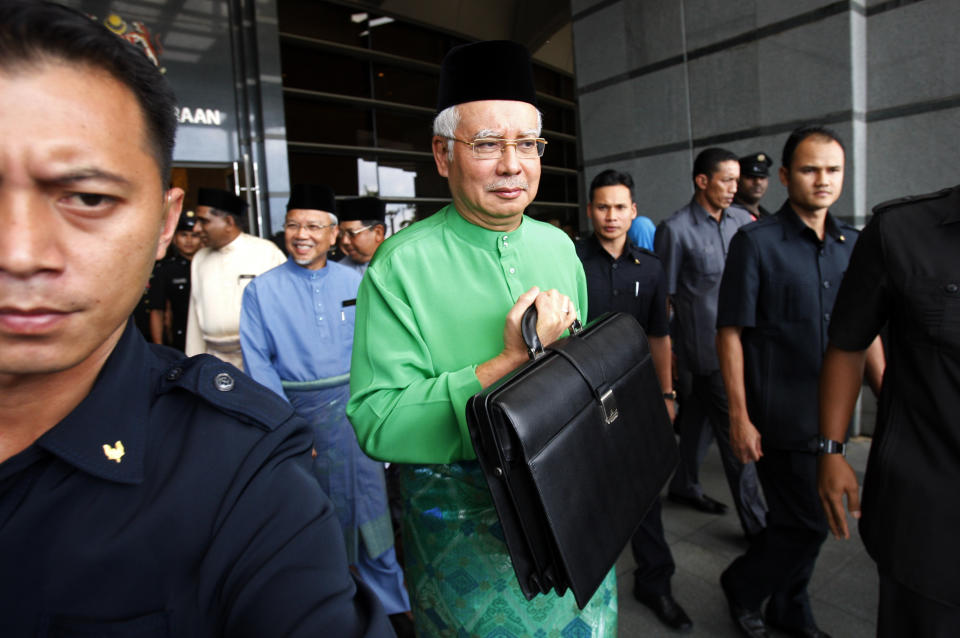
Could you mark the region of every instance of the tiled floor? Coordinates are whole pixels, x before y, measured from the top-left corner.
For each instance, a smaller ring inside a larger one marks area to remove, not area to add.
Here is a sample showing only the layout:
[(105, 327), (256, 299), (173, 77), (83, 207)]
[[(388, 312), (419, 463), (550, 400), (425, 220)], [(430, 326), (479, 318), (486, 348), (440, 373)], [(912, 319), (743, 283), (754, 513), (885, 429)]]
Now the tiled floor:
[[(718, 580), (720, 574), (733, 559), (746, 549), (737, 519), (732, 509), (724, 516), (709, 515), (670, 502), (665, 499), (663, 505), (663, 523), (678, 567), (672, 582), (674, 595), (694, 621), (694, 636), (735, 638), (739, 635), (732, 625)], [(877, 575), (874, 564), (865, 551), (853, 523), (851, 540), (841, 542), (829, 536), (820, 553), (810, 590), (818, 626), (836, 638), (863, 638), (874, 636), (877, 599)], [(659, 623), (655, 616), (632, 597), (633, 559), (628, 547), (617, 563), (619, 590), (619, 636), (625, 638), (671, 636), (677, 635)], [(716, 449), (713, 445), (701, 469), (701, 478), (706, 493), (732, 506)], [(849, 448), (848, 458), (861, 479), (869, 448), (869, 439), (856, 439)]]

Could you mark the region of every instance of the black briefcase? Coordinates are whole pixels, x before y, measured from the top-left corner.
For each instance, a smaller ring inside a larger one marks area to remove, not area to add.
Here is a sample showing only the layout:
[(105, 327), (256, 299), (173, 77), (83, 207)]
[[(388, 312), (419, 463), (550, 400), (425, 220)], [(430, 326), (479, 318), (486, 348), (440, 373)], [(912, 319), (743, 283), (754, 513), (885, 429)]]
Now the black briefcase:
[(533, 360), (468, 400), (466, 413), (471, 439), (490, 488), (520, 587), (527, 599), (554, 589), (559, 596), (571, 589), (581, 610), (587, 604), (658, 496), (678, 461), (677, 447), (644, 331), (632, 316), (622, 313), (604, 315), (586, 328), (543, 349), (536, 334), (536, 313), (528, 311), (523, 320), (523, 334)]

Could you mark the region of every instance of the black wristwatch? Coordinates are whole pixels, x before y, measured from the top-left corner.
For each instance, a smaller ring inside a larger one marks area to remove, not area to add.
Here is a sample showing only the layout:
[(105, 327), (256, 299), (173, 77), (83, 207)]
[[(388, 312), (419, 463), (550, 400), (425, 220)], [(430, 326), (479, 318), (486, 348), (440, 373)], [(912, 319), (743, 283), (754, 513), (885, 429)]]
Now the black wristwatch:
[(677, 399), (677, 394), (675, 390), (671, 390), (673, 391), (663, 393), (663, 397), (664, 399), (675, 400)]
[(844, 442), (840, 442), (826, 438), (821, 435), (818, 438), (818, 454), (839, 454), (845, 457), (847, 444)]

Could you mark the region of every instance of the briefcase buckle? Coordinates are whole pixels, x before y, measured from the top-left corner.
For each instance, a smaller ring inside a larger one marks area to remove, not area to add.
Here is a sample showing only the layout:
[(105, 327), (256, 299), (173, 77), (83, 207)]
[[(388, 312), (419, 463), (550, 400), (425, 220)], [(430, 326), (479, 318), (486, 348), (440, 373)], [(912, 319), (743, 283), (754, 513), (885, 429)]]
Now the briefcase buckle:
[(619, 414), (615, 397), (611, 388), (600, 396), (601, 408), (603, 412), (604, 419), (606, 424), (610, 424), (617, 420)]

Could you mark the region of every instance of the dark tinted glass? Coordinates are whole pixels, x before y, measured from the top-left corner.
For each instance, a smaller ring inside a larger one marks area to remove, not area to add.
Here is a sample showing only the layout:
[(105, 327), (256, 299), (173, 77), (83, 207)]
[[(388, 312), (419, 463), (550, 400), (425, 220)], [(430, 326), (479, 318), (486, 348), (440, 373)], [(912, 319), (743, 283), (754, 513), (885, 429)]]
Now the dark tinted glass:
[(432, 114), (428, 115), (414, 114), (383, 109), (377, 109), (377, 120), (378, 145), (382, 147), (427, 152), (431, 152), (432, 122)]
[(421, 106), (433, 109), (436, 105), (437, 94), (439, 85), (439, 76), (433, 73), (423, 72), (377, 63), (373, 63), (374, 97), (381, 100)]
[(359, 105), (355, 106), (329, 103), (316, 100), (302, 99), (287, 96), (285, 100), (285, 114), (288, 143), (302, 142), (323, 143), (356, 146), (372, 146), (373, 142), (371, 113), (369, 109)]

